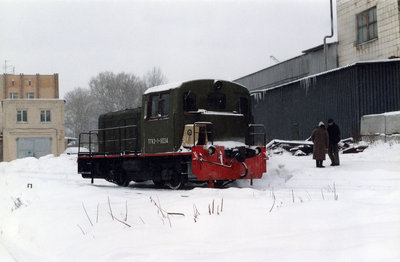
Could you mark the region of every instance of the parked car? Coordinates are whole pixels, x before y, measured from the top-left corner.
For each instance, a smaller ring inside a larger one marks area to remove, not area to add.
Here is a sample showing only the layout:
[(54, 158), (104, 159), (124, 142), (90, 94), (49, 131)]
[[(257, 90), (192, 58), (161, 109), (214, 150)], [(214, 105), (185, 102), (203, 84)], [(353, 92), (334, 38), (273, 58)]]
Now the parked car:
[(89, 150), (87, 148), (83, 147), (68, 147), (63, 153), (63, 154), (72, 155), (77, 155), (79, 151), (80, 152), (89, 152)]

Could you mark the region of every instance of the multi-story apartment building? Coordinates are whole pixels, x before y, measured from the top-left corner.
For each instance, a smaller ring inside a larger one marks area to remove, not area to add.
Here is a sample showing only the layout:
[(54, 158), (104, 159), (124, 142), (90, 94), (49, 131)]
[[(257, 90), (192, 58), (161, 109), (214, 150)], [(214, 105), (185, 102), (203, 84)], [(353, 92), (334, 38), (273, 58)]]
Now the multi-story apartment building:
[(359, 61), (373, 60), (400, 57), (400, 1), (396, 0), (337, 0), (337, 10), (338, 52), (339, 67), (344, 66)]
[(59, 100), (58, 74), (50, 75), (26, 75), (22, 74), (18, 75), (4, 74), (0, 76), (0, 97), (2, 104), (0, 113), (1, 117), (0, 128), (2, 137), (1, 146), (2, 151), (0, 155), (4, 161), (10, 161), (15, 159), (29, 156), (36, 157), (40, 157), (49, 154), (59, 155), (64, 149), (64, 100)]
[(9, 98), (12, 99), (54, 99), (59, 99), (58, 74), (50, 75), (42, 75), (38, 74), (34, 75), (26, 75), (22, 74), (18, 75), (4, 74), (0, 76), (0, 98), (1, 100)]

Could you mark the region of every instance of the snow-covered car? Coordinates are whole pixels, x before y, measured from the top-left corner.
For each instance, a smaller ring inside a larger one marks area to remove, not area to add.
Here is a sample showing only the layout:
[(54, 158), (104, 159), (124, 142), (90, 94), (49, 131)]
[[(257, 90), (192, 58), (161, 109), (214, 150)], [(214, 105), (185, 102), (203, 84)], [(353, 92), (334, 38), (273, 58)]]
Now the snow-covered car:
[(79, 151), (80, 152), (89, 152), (89, 150), (87, 148), (83, 147), (68, 147), (63, 153), (63, 154), (72, 155), (77, 155)]

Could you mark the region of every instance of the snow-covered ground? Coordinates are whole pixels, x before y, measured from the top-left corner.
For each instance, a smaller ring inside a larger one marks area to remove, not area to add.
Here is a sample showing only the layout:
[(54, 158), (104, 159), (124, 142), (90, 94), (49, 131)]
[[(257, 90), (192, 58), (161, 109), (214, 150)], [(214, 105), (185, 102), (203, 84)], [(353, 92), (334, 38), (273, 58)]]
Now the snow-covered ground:
[(149, 185), (132, 184), (126, 188), (119, 187), (104, 181), (96, 180), (94, 185), (79, 176), (76, 171), (76, 158), (72, 156), (28, 158), (0, 164), (0, 261), (220, 261), (400, 261), (400, 144), (374, 144), (361, 153), (341, 155), (341, 166), (329, 167), (329, 161), (325, 161), (326, 168), (317, 170), (311, 156), (295, 157), (288, 154), (272, 155), (268, 163), (268, 172), (251, 187), (247, 181), (241, 181), (226, 189), (213, 189), (198, 187), (175, 191), (164, 189), (156, 189)]

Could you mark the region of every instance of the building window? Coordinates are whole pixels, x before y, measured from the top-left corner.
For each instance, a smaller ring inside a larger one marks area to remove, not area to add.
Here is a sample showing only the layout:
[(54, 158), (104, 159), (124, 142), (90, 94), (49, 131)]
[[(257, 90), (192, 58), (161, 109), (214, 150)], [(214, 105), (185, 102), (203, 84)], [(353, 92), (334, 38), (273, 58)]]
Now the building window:
[(31, 80), (28, 80), (28, 85), (31, 86), (32, 82)]
[(169, 93), (162, 93), (164, 94), (159, 94), (151, 96), (150, 101), (147, 112), (146, 112), (150, 118), (154, 119), (155, 118), (164, 118), (168, 117), (169, 113)]
[(11, 81), (11, 85), (14, 86), (15, 84), (15, 82), (13, 78)]
[(26, 94), (26, 98), (29, 99), (34, 99), (34, 93), (33, 92), (29, 92), (27, 93)]
[(41, 124), (42, 123), (47, 123), (51, 122), (51, 111), (49, 110), (41, 110), (40, 117)]
[(27, 110), (17, 110), (17, 123), (27, 123)]
[(9, 96), (10, 94), (10, 99), (18, 99), (19, 98), (19, 94), (17, 93), (10, 93)]
[(357, 44), (361, 44), (378, 38), (377, 26), (377, 22), (376, 7), (367, 10), (357, 15)]

